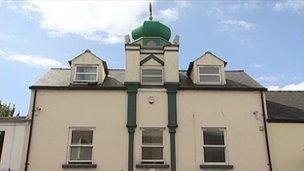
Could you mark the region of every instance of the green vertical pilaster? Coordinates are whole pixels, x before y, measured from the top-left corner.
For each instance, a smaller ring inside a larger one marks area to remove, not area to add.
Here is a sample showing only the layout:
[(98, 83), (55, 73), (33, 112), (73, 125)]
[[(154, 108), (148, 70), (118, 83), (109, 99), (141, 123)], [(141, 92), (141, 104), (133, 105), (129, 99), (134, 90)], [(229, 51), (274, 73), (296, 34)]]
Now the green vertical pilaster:
[(128, 171), (133, 171), (134, 166), (134, 160), (133, 162), (134, 156), (134, 135), (136, 127), (137, 127), (136, 122), (136, 100), (137, 92), (139, 85), (139, 83), (135, 82), (126, 82), (125, 84), (127, 88), (128, 99), (127, 114), (127, 123), (126, 127), (128, 128), (129, 138), (128, 160)]
[(176, 151), (175, 138), (176, 128), (178, 127), (177, 120), (177, 104), (176, 99), (177, 89), (179, 85), (178, 83), (166, 83), (165, 85), (167, 90), (168, 102), (168, 125), (170, 136), (170, 154), (171, 158), (170, 163), (171, 171), (176, 171)]

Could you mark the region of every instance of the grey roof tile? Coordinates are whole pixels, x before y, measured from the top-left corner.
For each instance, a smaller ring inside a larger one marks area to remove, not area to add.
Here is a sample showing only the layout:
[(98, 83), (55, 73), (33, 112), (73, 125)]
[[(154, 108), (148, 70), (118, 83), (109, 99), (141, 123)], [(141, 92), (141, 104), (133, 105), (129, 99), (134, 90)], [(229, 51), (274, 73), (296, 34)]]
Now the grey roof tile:
[(266, 92), (267, 112), (269, 121), (284, 122), (304, 122), (304, 91), (268, 91), (270, 92)]
[[(226, 71), (226, 79), (227, 85), (214, 85), (216, 86), (208, 85), (197, 85), (193, 84), (192, 80), (187, 76), (187, 70), (180, 70), (179, 76), (181, 85), (180, 86), (181, 89), (209, 89), (207, 88), (216, 89), (266, 89), (253, 79), (242, 70), (232, 71)], [(70, 87), (81, 86), (79, 85), (70, 85), (70, 69), (66, 68), (53, 68), (48, 72), (31, 87)], [(103, 84), (99, 85), (95, 85), (95, 87), (116, 87), (124, 88), (124, 69), (109, 69), (109, 73)]]

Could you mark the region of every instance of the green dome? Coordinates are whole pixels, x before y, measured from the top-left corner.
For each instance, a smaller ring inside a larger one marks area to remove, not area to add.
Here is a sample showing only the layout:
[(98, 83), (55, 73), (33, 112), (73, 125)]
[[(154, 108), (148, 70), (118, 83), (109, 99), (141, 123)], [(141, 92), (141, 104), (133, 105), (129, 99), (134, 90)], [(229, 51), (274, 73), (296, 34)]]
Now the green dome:
[(170, 28), (166, 26), (158, 21), (154, 21), (150, 20), (148, 21), (144, 21), (143, 25), (141, 26), (140, 26), (132, 31), (132, 36), (134, 40), (136, 40), (142, 37), (160, 37), (168, 41), (169, 40), (171, 36), (171, 32)]

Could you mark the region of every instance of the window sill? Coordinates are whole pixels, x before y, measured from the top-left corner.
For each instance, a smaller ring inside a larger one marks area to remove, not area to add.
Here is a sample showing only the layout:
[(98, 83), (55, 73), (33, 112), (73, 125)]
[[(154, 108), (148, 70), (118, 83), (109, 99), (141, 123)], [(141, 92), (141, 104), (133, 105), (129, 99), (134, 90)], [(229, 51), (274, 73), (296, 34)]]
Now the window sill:
[(169, 168), (169, 165), (167, 164), (138, 164), (137, 163), (136, 168)]
[(62, 164), (62, 168), (66, 169), (73, 168), (97, 168), (97, 164)]
[(200, 165), (200, 168), (203, 169), (233, 169), (233, 165), (217, 165), (207, 164), (203, 164), (205, 165)]

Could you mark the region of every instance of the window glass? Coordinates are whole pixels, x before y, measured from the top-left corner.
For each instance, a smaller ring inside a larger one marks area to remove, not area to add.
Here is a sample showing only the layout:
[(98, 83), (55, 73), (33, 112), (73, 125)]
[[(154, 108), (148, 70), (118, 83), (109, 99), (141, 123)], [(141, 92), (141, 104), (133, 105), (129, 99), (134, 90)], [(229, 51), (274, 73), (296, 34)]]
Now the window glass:
[(211, 130), (206, 130), (203, 132), (204, 140), (204, 144), (207, 145), (224, 145), (224, 135), (223, 131), (222, 131), (215, 129), (209, 129)]
[(155, 162), (155, 161), (159, 162), (163, 162), (163, 129), (161, 128), (144, 128), (142, 131), (142, 155), (142, 162), (144, 163)]
[(161, 129), (146, 129), (142, 131), (142, 143), (145, 145), (162, 145), (163, 140), (162, 139), (162, 134), (163, 134)]
[(158, 69), (143, 69), (142, 72), (143, 75), (153, 75), (158, 76), (162, 75), (162, 70)]
[(94, 131), (88, 130), (73, 130), (72, 133), (72, 143), (70, 144), (92, 144), (93, 132)]
[(97, 66), (76, 66), (76, 72), (75, 81), (88, 82), (95, 82), (97, 79)]
[(200, 66), (199, 69), (199, 81), (200, 83), (213, 84), (217, 84), (221, 82), (220, 73), (220, 67), (218, 66)]
[(91, 160), (92, 158), (92, 147), (71, 147), (71, 151), (70, 160)]
[(199, 69), (199, 73), (202, 74), (219, 74), (219, 67), (200, 67)]
[(163, 73), (162, 69), (152, 68), (153, 69), (149, 68), (150, 69), (142, 69), (142, 78), (141, 80), (143, 84), (154, 84), (158, 85), (162, 84), (163, 80)]
[(225, 162), (225, 148), (223, 147), (205, 147), (204, 150), (204, 156), (205, 162)]
[(80, 130), (75, 129), (73, 130), (71, 130), (70, 155), (70, 161), (71, 163), (76, 162), (91, 162), (92, 158), (93, 142), (93, 130), (88, 130), (78, 129)]
[(206, 83), (210, 82), (214, 83), (214, 82), (218, 83), (216, 82), (220, 82), (220, 76), (218, 75), (200, 75), (200, 81), (202, 82), (206, 82)]
[(226, 152), (225, 129), (221, 128), (204, 128), (203, 131), (203, 142), (204, 162), (207, 163), (225, 163), (226, 161)]
[(142, 159), (145, 160), (162, 160), (163, 158), (163, 148), (161, 147), (143, 147), (142, 150)]

